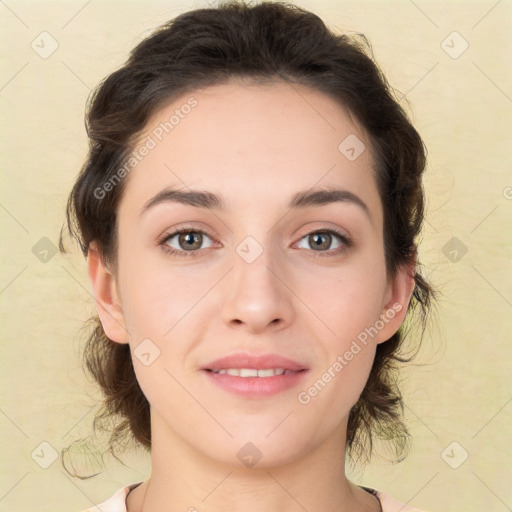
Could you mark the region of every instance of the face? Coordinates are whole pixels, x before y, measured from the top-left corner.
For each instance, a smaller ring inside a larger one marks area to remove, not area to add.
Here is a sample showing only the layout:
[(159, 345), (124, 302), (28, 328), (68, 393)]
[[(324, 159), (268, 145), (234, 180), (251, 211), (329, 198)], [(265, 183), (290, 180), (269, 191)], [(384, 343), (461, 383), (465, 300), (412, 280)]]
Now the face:
[(383, 237), (383, 210), (376, 184), (369, 139), (343, 108), (324, 94), (294, 84), (250, 85), (231, 82), (186, 95), (157, 111), (140, 137), (137, 154), (143, 156), (129, 175), (118, 212), (118, 264), (116, 280), (91, 252), (88, 265), (105, 331), (113, 341), (130, 344), (137, 379), (151, 406), (153, 444), (186, 445), (218, 461), (241, 465), (247, 457), (260, 458), (259, 466), (283, 464), (327, 446), (343, 451), (347, 416), (366, 384), (377, 344), (391, 337), (402, 321), (410, 294), (411, 282), (400, 271), (393, 280), (386, 272)]

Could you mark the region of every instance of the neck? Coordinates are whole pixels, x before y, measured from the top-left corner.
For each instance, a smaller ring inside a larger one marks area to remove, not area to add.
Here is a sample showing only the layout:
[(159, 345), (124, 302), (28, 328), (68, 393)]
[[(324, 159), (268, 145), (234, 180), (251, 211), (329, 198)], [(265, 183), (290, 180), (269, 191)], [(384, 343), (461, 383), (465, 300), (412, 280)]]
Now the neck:
[(132, 491), (127, 498), (127, 512), (166, 512), (170, 510), (180, 510), (190, 512), (259, 512), (263, 509), (267, 512), (311, 512), (315, 511), (332, 512), (377, 512), (380, 508), (375, 498), (348, 481), (345, 475), (345, 458), (344, 433), (339, 432), (304, 456), (285, 464), (248, 467), (216, 461), (199, 452), (181, 439), (175, 438), (166, 431), (158, 428), (158, 422), (152, 418), (152, 469), (151, 478)]

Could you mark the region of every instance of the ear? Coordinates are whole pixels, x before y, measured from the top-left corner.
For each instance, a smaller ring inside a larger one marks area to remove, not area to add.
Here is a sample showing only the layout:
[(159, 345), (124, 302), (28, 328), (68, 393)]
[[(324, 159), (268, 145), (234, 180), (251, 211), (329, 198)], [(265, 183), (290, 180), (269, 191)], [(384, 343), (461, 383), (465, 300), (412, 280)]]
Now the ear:
[(128, 343), (128, 335), (121, 303), (114, 275), (106, 266), (95, 242), (92, 242), (89, 247), (87, 258), (88, 274), (93, 290), (97, 310), (104, 332), (110, 340), (120, 343)]
[(413, 262), (399, 267), (394, 277), (390, 278), (385, 297), (380, 319), (384, 326), (380, 329), (374, 339), (376, 343), (381, 343), (390, 339), (396, 332), (402, 324), (406, 316), (410, 300), (415, 287), (416, 258), (415, 256)]

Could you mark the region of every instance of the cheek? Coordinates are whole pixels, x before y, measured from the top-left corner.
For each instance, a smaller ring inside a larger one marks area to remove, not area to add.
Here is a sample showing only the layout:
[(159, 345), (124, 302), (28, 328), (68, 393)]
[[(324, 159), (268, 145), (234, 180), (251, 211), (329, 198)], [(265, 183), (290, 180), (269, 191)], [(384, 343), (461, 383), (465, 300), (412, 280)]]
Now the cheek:
[(120, 274), (122, 281), (123, 310), (130, 335), (136, 337), (154, 337), (158, 339), (166, 336), (183, 319), (195, 314), (194, 309), (206, 294), (215, 281), (215, 277), (206, 272), (194, 272), (184, 266), (167, 264), (161, 256), (148, 260), (147, 255), (139, 258), (134, 254), (124, 258), (124, 268), (120, 266)]
[[(134, 345), (147, 338), (157, 341), (173, 338), (185, 323), (190, 327), (204, 324), (206, 307), (211, 315), (218, 314), (225, 298), (222, 292), (223, 286), (215, 286), (226, 273), (223, 266), (205, 264), (195, 271), (191, 266), (167, 261), (165, 255), (153, 249), (150, 257), (141, 250), (127, 251), (125, 247), (120, 249), (120, 281), (126, 324)], [(364, 330), (374, 324), (380, 315), (386, 279), (384, 262), (374, 256), (369, 250), (361, 257), (356, 258), (350, 264), (342, 265), (337, 269), (306, 262), (286, 274), (293, 293), (288, 299), (296, 304), (297, 313), (304, 312), (297, 316), (297, 323), (303, 323), (306, 330), (316, 329), (317, 333), (311, 332), (312, 338), (322, 339), (323, 349), (332, 355), (342, 354)], [(186, 339), (181, 342), (186, 346)]]
[(311, 388), (304, 388), (303, 401), (298, 397), (300, 403), (316, 402), (318, 407), (325, 410), (326, 415), (331, 406), (341, 417), (355, 404), (367, 381), (374, 360), (376, 345), (373, 339), (381, 323), (382, 306), (386, 288), (386, 274), (384, 264), (377, 263), (372, 266), (353, 266), (350, 271), (341, 271), (336, 278), (322, 281), (317, 279), (317, 284), (323, 282), (324, 293), (310, 284), (304, 291), (322, 322), (317, 332), (322, 332), (322, 336), (317, 336), (321, 356), (317, 366), (308, 383)]
[(327, 338), (331, 347), (342, 349), (347, 340), (356, 338), (364, 329), (373, 325), (380, 316), (386, 291), (386, 273), (383, 265), (367, 266), (362, 266), (358, 268), (343, 269), (335, 275), (316, 276), (317, 279), (311, 278), (303, 283), (304, 296), (307, 296), (310, 303), (331, 333)]
[(319, 365), (305, 385), (297, 395), (297, 400), (305, 417), (316, 418), (323, 418), (318, 434), (326, 434), (344, 423), (352, 408), (358, 400), (365, 386), (369, 376), (375, 355), (375, 344), (368, 342), (363, 342), (358, 339), (349, 337), (342, 340), (338, 339), (338, 345), (330, 347), (328, 363)]

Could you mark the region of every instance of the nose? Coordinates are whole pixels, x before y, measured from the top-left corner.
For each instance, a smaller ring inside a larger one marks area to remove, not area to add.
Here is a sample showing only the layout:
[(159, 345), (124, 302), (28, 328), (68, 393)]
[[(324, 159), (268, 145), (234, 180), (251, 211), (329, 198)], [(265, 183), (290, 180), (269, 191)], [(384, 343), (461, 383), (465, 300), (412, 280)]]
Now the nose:
[(222, 310), (221, 314), (223, 322), (231, 328), (243, 329), (251, 333), (260, 333), (267, 329), (278, 330), (290, 325), (294, 320), (293, 294), (284, 271), (284, 264), (271, 255), (271, 251), (264, 249), (256, 260), (249, 262), (237, 254), (234, 257), (234, 265), (224, 284)]

